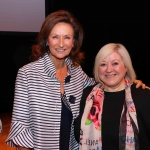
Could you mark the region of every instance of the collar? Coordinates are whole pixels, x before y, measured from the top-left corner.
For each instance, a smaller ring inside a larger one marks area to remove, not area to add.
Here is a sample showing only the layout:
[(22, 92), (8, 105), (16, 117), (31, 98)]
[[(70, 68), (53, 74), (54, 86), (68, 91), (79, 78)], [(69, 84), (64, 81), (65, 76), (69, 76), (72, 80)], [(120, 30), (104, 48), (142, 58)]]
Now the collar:
[[(53, 77), (55, 78), (56, 70), (56, 69), (53, 63), (48, 55), (48, 53), (46, 53), (43, 58), (40, 59), (40, 61), (43, 61), (44, 67), (44, 71), (48, 76)], [(71, 75), (72, 62), (70, 58), (68, 56), (65, 60), (66, 63), (68, 68), (68, 73), (66, 74)]]

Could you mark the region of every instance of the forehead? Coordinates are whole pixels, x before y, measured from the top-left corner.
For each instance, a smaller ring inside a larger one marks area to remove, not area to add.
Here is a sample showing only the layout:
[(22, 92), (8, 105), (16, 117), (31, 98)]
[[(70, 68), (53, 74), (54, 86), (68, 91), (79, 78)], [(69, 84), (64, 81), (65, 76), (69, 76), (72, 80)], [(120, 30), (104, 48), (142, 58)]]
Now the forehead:
[(74, 32), (73, 28), (69, 23), (61, 22), (59, 23), (58, 23), (55, 25), (54, 26), (51, 31), (51, 33), (54, 32)]
[(112, 53), (106, 56), (103, 60), (104, 61), (109, 61), (118, 60), (122, 61), (122, 59), (119, 53), (115, 51), (115, 52)]

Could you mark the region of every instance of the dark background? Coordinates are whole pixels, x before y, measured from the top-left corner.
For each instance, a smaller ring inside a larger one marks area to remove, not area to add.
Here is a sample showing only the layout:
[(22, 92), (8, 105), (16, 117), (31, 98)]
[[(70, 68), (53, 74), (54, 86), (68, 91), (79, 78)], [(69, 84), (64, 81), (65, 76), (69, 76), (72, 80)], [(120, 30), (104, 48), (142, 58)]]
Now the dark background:
[[(73, 0), (45, 0), (45, 16), (52, 12), (60, 9), (64, 9), (68, 10), (74, 14), (74, 15), (79, 21), (83, 25), (84, 31), (84, 39), (82, 49), (85, 53), (86, 58), (83, 65), (82, 64), (83, 69), (89, 76), (93, 77), (93, 66), (95, 57), (100, 48), (105, 44), (112, 42), (122, 43), (128, 50), (130, 54), (133, 64), (135, 70), (137, 75), (137, 79), (142, 80), (146, 85), (150, 86), (149, 74), (150, 62), (150, 37), (150, 4), (146, 1), (107, 1), (89, 1), (81, 2)], [(0, 32), (0, 43), (1, 57), (0, 61), (1, 75), (1, 98), (0, 102), (1, 108), (0, 112), (5, 112), (12, 111), (13, 100), (14, 92), (14, 87), (16, 75), (19, 68), (26, 64), (30, 62), (29, 58), (31, 51), (31, 45), (33, 44), (38, 33), (22, 33)]]
[(107, 1), (109, 0), (101, 1), (84, 1), (84, 2), (65, 0), (46, 0), (47, 6), (46, 16), (47, 15), (52, 12), (60, 9), (64, 9), (68, 10), (73, 13), (78, 20), (83, 25), (85, 34), (82, 49), (86, 55), (85, 64), (84, 62), (83, 68), (88, 75), (91, 76), (93, 75), (93, 65), (95, 57), (100, 48), (105, 44), (112, 42), (117, 42), (122, 43), (126, 47), (129, 52), (132, 59), (133, 65), (137, 74), (137, 79), (141, 80), (149, 86), (150, 86), (149, 73), (148, 71), (150, 67), (150, 57), (149, 59), (150, 53), (150, 23), (150, 4), (146, 1)]

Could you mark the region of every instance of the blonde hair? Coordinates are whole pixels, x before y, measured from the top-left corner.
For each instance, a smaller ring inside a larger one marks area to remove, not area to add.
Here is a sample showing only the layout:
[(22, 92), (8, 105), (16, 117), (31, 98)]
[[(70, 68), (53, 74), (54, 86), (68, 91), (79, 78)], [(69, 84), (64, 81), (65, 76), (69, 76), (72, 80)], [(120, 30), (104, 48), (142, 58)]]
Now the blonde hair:
[(94, 77), (96, 82), (102, 82), (99, 77), (98, 69), (100, 64), (103, 60), (106, 57), (116, 51), (121, 57), (121, 58), (124, 63), (125, 67), (127, 68), (127, 72), (125, 76), (129, 78), (132, 84), (135, 79), (136, 79), (136, 75), (133, 67), (131, 59), (129, 54), (125, 47), (123, 45), (119, 43), (111, 43), (104, 45), (99, 51), (96, 56), (95, 61), (93, 73), (94, 73)]

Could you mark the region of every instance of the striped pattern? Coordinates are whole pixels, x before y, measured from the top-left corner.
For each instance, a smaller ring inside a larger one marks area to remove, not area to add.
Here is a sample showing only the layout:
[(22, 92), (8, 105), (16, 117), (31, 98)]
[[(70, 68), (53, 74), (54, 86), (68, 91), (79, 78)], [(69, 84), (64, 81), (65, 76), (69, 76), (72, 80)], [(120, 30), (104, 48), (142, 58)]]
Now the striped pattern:
[[(12, 122), (10, 132), (6, 142), (9, 145), (15, 147), (14, 143), (21, 146), (30, 148), (34, 148), (34, 150), (59, 150), (60, 121), (61, 119), (61, 102), (60, 85), (59, 80), (55, 78), (56, 71), (54, 66), (47, 54), (44, 57), (35, 62), (28, 64), (23, 67), (19, 69), (18, 74), (16, 79), (15, 92), (13, 112), (12, 118)], [(82, 92), (84, 88), (95, 83), (93, 79), (88, 77), (83, 71), (81, 67), (73, 67), (69, 58), (65, 60), (68, 67), (68, 75), (71, 75), (70, 82), (64, 84), (65, 92), (66, 97), (72, 111), (73, 121), (78, 116), (80, 100), (82, 95)], [(78, 149), (78, 145), (74, 137), (73, 126), (72, 124), (70, 139), (70, 150), (74, 150)], [(70, 96), (76, 97), (75, 104), (70, 103), (69, 100)]]
[(70, 105), (67, 100), (66, 97), (65, 93), (63, 94), (61, 94), (61, 99), (62, 101), (69, 110), (71, 111)]

